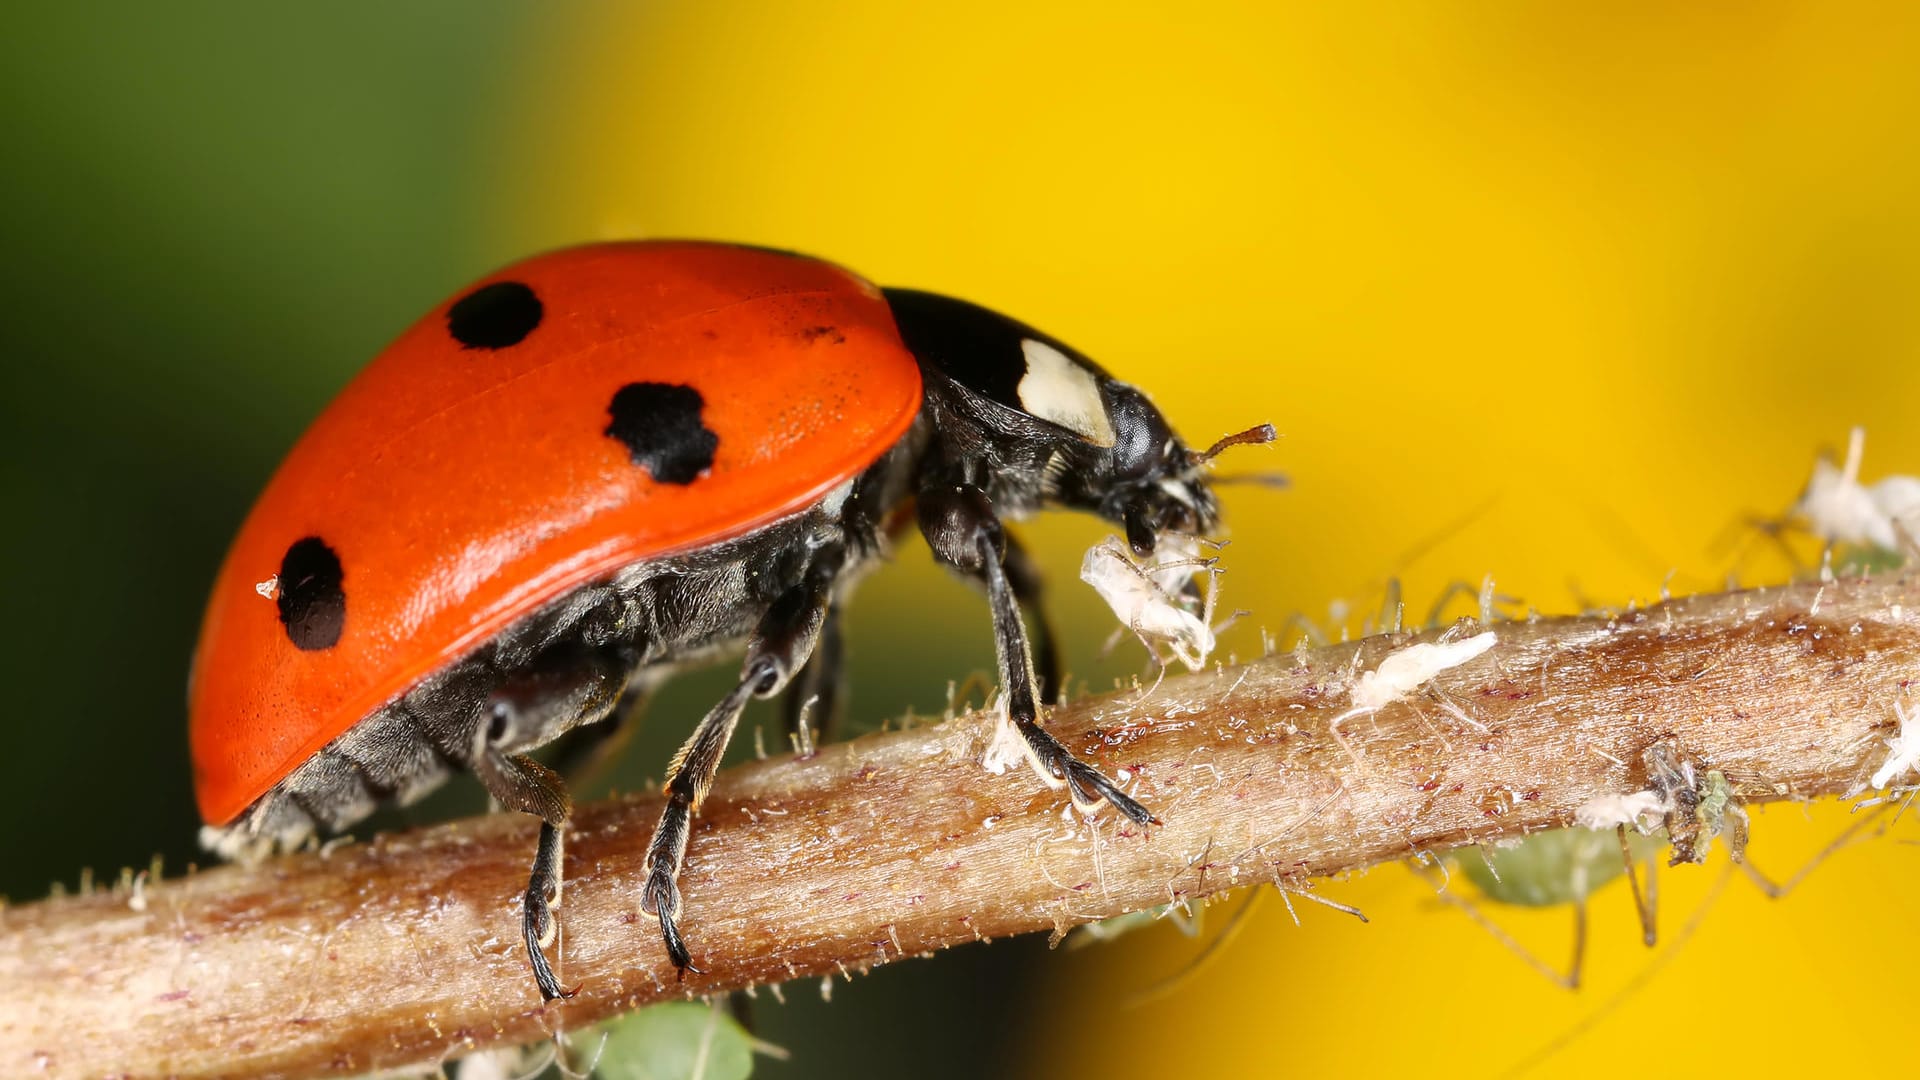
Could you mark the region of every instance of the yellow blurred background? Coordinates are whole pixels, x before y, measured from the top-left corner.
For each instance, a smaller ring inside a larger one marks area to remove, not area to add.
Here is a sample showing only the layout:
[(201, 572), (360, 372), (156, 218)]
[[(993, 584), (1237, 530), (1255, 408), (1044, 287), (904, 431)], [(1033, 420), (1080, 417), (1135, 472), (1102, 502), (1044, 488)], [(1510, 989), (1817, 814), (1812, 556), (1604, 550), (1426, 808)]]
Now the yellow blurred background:
[[(1920, 33), (1920, 7), (1894, 4), (1464, 4), (954, 5), (427, 0), (343, 11), (188, 0), (164, 5), (23, 8), (0, 47), (0, 240), (0, 489), (7, 612), (0, 647), (15, 722), (0, 776), (11, 821), (0, 887), (23, 902), (78, 871), (195, 858), (181, 696), (193, 628), (220, 552), (275, 461), (332, 393), (404, 325), (484, 271), (538, 249), (613, 237), (704, 236), (814, 252), (882, 281), (968, 296), (1048, 330), (1149, 391), (1193, 443), (1270, 419), (1284, 435), (1273, 449), (1234, 451), (1222, 471), (1285, 470), (1292, 489), (1230, 488), (1224, 602), (1253, 612), (1223, 646), (1246, 656), (1293, 612), (1358, 627), (1396, 576), (1416, 617), (1451, 583), (1493, 574), (1512, 611), (1564, 612), (1725, 584), (1782, 580), (1794, 568), (1764, 545), (1729, 547), (1742, 519), (1790, 506), (1817, 451), (1867, 426), (1866, 478), (1920, 471)], [(1676, 953), (1642, 949), (1622, 887), (1596, 896), (1585, 991), (1555, 989), (1399, 866), (1320, 888), (1366, 910), (1369, 925), (1304, 903), (1298, 929), (1270, 896), (1214, 961), (1150, 1006), (1128, 1000), (1193, 961), (1201, 946), (1163, 924), (1100, 948), (1050, 954), (1026, 939), (904, 964), (758, 1014), (763, 1035), (796, 1051), (768, 1076), (984, 1073), (990, 1060), (1021, 1076), (1497, 1074), (1603, 1012), (1533, 1074), (1612, 1077), (1643, 1070), (1772, 1075), (1879, 1066), (1898, 1053), (1915, 998), (1899, 961), (1915, 952), (1920, 854), (1912, 821), (1842, 854), (1780, 903), (1735, 880)], [(855, 728), (942, 705), (946, 681), (992, 664), (986, 610), (914, 547), (864, 588), (849, 627)], [(1098, 687), (1138, 658), (1096, 659), (1113, 618), (1073, 576), (1098, 524), (1068, 517), (1031, 523), (1072, 665)], [(679, 680), (652, 710), (621, 786), (653, 776), (728, 673)], [(1844, 806), (1759, 812), (1752, 858), (1781, 877), (1846, 824)], [(1672, 942), (1720, 874), (1721, 862), (1664, 876), (1662, 934)], [(1565, 961), (1568, 912), (1492, 912), (1552, 964)], [(386, 827), (479, 808), (471, 784)]]
[[(1501, 591), (1547, 613), (1654, 598), (1669, 571), (1676, 591), (1779, 578), (1791, 567), (1763, 554), (1741, 562), (1715, 541), (1745, 513), (1784, 511), (1818, 450), (1868, 426), (1867, 475), (1920, 471), (1920, 303), (1919, 9), (1904, 6), (1623, 4), (1062, 6), (986, 3), (933, 11), (918, 5), (652, 5), (549, 26), (507, 141), (538, 150), (493, 206), (513, 250), (627, 235), (732, 237), (829, 255), (881, 281), (951, 291), (998, 307), (1070, 341), (1151, 392), (1193, 442), (1271, 418), (1285, 436), (1264, 462), (1291, 474), (1293, 491), (1232, 490), (1227, 600), (1269, 624), (1343, 600), (1368, 609), (1394, 574), (1418, 613), (1450, 582), (1494, 573)], [(1365, 927), (1309, 903), (1299, 929), (1269, 900), (1228, 950), (1174, 994), (1133, 1012), (1122, 1003), (1193, 958), (1197, 945), (1166, 927), (1039, 967), (1051, 989), (1025, 1030), (1028, 1075), (1497, 1073), (1563, 1033), (1650, 969), (1621, 888), (1597, 896), (1586, 991), (1570, 995), (1546, 983), (1399, 867), (1324, 887), (1373, 917)], [(1843, 854), (1782, 903), (1735, 881), (1690, 942), (1538, 1075), (1615, 1075), (1646, 1068), (1766, 1076), (1877, 1063), (1915, 1001), (1892, 958), (1914, 953), (1920, 852), (1886, 839)], [(913, 555), (863, 595), (855, 635), (926, 635), (924, 594), (948, 588)], [(1844, 809), (1760, 813), (1752, 857), (1781, 876), (1843, 824)], [(1569, 946), (1567, 911), (1495, 914), (1557, 965)], [(1667, 875), (1663, 924), (1670, 939), (1702, 899), (1719, 867)], [(1073, 520), (1039, 525), (1046, 560), (1063, 580), (1098, 526)], [(1068, 596), (1080, 656), (1101, 633), (1094, 604)], [(977, 613), (955, 592), (956, 633), (981, 634)], [(1258, 648), (1250, 627), (1227, 647)]]

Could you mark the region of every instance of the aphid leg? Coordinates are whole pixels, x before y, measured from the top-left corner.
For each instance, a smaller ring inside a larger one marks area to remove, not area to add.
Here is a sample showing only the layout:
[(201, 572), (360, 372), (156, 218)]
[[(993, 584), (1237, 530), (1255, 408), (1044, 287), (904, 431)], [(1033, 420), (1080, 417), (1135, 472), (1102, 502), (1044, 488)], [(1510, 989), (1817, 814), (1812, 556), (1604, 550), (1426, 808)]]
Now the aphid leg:
[(993, 619), (997, 658), (1008, 718), (1022, 739), (1031, 764), (1050, 787), (1065, 787), (1078, 810), (1091, 815), (1104, 800), (1138, 824), (1158, 823), (1151, 813), (1097, 770), (1078, 759), (1041, 726), (1031, 653), (1018, 602), (1001, 562), (1005, 548), (1005, 534), (986, 494), (972, 485), (933, 485), (918, 494), (919, 524), (937, 560), (985, 583)]
[(1882, 823), (1871, 833), (1863, 835), (1869, 826), (1875, 824), (1895, 803), (1883, 802), (1855, 820), (1783, 882), (1776, 882), (1751, 864), (1745, 857), (1748, 830), (1745, 813), (1736, 808), (1728, 814), (1727, 831), (1731, 857), (1751, 882), (1771, 899), (1780, 899), (1789, 894), (1830, 857), (1852, 844), (1878, 835), (1886, 829), (1888, 823)]
[(1347, 710), (1338, 715), (1329, 722), (1328, 731), (1330, 735), (1355, 764), (1364, 775), (1370, 775), (1361, 757), (1350, 740), (1341, 730), (1341, 726), (1345, 721), (1361, 716), (1370, 716), (1374, 714), (1374, 710), (1356, 707)]
[(1004, 568), (1015, 599), (1027, 614), (1033, 629), (1033, 658), (1036, 680), (1036, 694), (1040, 701), (1062, 701), (1065, 691), (1057, 639), (1043, 603), (1044, 577), (1028, 551), (1009, 530), (1004, 533), (1005, 547)]
[(804, 581), (774, 601), (751, 637), (740, 683), (708, 713), (669, 764), (665, 792), (668, 799), (645, 860), (648, 874), (641, 901), (642, 910), (658, 918), (667, 953), (683, 978), (688, 970), (698, 973), (677, 924), (681, 901), (677, 880), (685, 859), (691, 821), (710, 788), (726, 748), (749, 699), (771, 697), (779, 693), (813, 655), (827, 619), (832, 581), (842, 562), (836, 553), (822, 552)]
[(1657, 866), (1649, 859), (1647, 889), (1643, 892), (1636, 868), (1636, 860), (1629, 841), (1626, 824), (1616, 826), (1626, 876), (1633, 895), (1637, 913), (1642, 927), (1644, 944), (1649, 947), (1655, 946), (1657, 939)]
[(1572, 954), (1568, 970), (1563, 974), (1536, 956), (1489, 917), (1470, 899), (1444, 887), (1436, 878), (1434, 870), (1422, 862), (1410, 861), (1408, 866), (1435, 887), (1438, 898), (1460, 910), (1485, 931), (1549, 981), (1569, 991), (1577, 990), (1582, 981), (1587, 930), (1587, 912), (1584, 898), (1572, 902), (1574, 922)]
[(829, 610), (811, 660), (796, 674), (784, 693), (781, 704), (784, 727), (791, 747), (803, 758), (812, 756), (816, 743), (830, 740), (841, 719), (844, 708), (844, 651), (838, 612)]

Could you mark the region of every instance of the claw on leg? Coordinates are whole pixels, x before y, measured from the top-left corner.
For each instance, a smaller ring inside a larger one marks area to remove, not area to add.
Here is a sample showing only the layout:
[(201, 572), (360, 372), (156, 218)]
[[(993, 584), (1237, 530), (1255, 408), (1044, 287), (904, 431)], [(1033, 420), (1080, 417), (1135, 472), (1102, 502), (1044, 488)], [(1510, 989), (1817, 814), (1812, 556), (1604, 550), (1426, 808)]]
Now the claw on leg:
[(578, 990), (562, 988), (545, 954), (545, 950), (553, 946), (558, 937), (558, 927), (551, 908), (558, 902), (560, 890), (558, 869), (560, 864), (561, 834), (554, 824), (543, 821), (535, 863), (523, 904), (523, 935), (536, 983), (544, 1001), (569, 998)]

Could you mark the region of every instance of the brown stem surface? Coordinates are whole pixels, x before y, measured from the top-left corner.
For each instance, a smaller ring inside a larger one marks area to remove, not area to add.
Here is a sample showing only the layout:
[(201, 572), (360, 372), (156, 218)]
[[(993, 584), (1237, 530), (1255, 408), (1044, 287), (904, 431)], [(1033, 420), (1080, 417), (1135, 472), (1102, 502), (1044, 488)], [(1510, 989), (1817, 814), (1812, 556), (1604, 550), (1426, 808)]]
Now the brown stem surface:
[(1128, 782), (1166, 824), (1142, 830), (1107, 816), (1089, 829), (1025, 768), (995, 777), (979, 766), (994, 726), (983, 714), (830, 746), (814, 757), (747, 764), (723, 775), (696, 826), (686, 864), (684, 921), (701, 974), (677, 983), (652, 922), (639, 911), (643, 853), (661, 806), (652, 794), (581, 807), (566, 845), (561, 977), (579, 996), (543, 1008), (528, 974), (517, 927), (536, 826), (523, 815), (497, 815), (148, 886), (138, 907), (123, 887), (0, 910), (0, 1075), (257, 1077), (344, 1074), (446, 1059), (488, 1045), (530, 1041), (659, 999), (854, 970), (979, 939), (1051, 929), (1276, 878), (1291, 884), (1478, 840), (1563, 825), (1588, 797), (1643, 787), (1642, 750), (1665, 739), (1726, 773), (1748, 800), (1807, 798), (1856, 790), (1884, 756), (1897, 698), (1920, 673), (1920, 587), (1904, 578), (1696, 596), (1630, 614), (1497, 624), (1498, 645), (1408, 700), (1343, 724), (1358, 760), (1328, 735), (1328, 721), (1348, 708), (1352, 682), (1414, 634), (1301, 651), (1164, 683), (1155, 691), (1084, 699), (1055, 713), (1050, 726), (1072, 747)]

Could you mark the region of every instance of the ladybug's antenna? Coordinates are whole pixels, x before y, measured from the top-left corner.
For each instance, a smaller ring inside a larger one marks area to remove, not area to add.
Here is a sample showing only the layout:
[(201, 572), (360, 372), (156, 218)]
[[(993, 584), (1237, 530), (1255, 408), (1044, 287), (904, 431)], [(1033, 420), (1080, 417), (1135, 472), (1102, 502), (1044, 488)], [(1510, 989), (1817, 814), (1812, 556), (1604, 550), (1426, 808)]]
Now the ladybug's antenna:
[(1209, 480), (1214, 487), (1236, 485), (1255, 486), (1275, 490), (1284, 490), (1291, 486), (1290, 478), (1286, 473), (1278, 472), (1217, 475)]
[(1204, 452), (1192, 456), (1191, 463), (1196, 466), (1208, 462), (1227, 449), (1239, 445), (1257, 445), (1273, 442), (1277, 437), (1277, 431), (1271, 423), (1265, 423), (1237, 433), (1228, 435), (1220, 439)]

